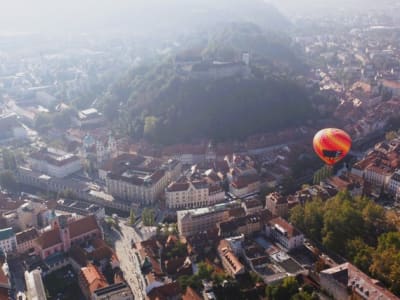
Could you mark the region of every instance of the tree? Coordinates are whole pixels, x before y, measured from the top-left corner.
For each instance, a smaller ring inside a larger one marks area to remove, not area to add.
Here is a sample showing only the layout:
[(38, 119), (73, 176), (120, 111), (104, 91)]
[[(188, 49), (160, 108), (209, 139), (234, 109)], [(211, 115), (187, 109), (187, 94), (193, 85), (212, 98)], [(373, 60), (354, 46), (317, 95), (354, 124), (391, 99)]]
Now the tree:
[(57, 128), (61, 129), (65, 129), (71, 126), (71, 121), (74, 111), (73, 109), (66, 109), (64, 110), (56, 113), (51, 117), (51, 121), (54, 127)]
[(392, 291), (398, 295), (400, 294), (400, 257), (399, 253), (400, 249), (400, 232), (390, 232), (381, 235), (378, 240), (378, 246), (376, 250), (373, 255), (373, 261), (369, 269), (373, 276), (375, 276), (384, 283), (391, 288)]
[(157, 117), (153, 116), (149, 116), (145, 118), (144, 131), (144, 136), (148, 138), (153, 139), (155, 136), (155, 132), (157, 127), (158, 121), (159, 121)]
[(13, 172), (7, 170), (0, 173), (0, 185), (1, 187), (12, 191), (16, 191), (17, 189), (17, 182)]
[(205, 279), (210, 280), (211, 278), (211, 276), (214, 271), (213, 267), (210, 265), (204, 262), (200, 262), (198, 265), (198, 270), (197, 275), (198, 275), (200, 279)]
[(155, 223), (155, 214), (153, 209), (145, 208), (142, 213), (142, 220), (144, 225), (147, 226), (153, 226)]
[(372, 259), (374, 251), (374, 248), (369, 246), (360, 238), (355, 238), (357, 239), (349, 240), (346, 244), (346, 248), (347, 256), (352, 260), (354, 264), (358, 267), (364, 272), (368, 273), (370, 264), (371, 264)]
[(76, 193), (70, 189), (66, 188), (68, 189), (65, 189), (59, 192), (58, 197), (58, 198), (71, 199), (76, 199), (77, 197)]
[(3, 149), (2, 152), (3, 163), (4, 169), (9, 170), (16, 170), (17, 168), (16, 158), (13, 152), (12, 152), (8, 149)]
[(133, 209), (134, 208), (131, 208), (130, 213), (130, 225), (133, 225), (135, 223), (136, 217), (135, 213)]
[(385, 133), (385, 138), (387, 141), (391, 141), (397, 137), (397, 133), (394, 131), (390, 131)]
[(284, 300), (291, 299), (291, 297), (298, 293), (299, 285), (295, 277), (286, 277), (280, 285), (268, 285), (265, 292), (268, 300)]
[(53, 124), (52, 119), (52, 117), (47, 113), (39, 113), (35, 120), (34, 125), (35, 129), (36, 129), (41, 132), (44, 132), (50, 130)]

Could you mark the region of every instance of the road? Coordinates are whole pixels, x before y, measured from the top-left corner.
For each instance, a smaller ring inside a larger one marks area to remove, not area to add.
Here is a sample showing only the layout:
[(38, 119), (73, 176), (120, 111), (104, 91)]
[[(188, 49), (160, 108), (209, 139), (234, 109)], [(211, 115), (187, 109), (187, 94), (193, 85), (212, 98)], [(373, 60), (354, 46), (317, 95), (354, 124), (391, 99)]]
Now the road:
[(136, 254), (136, 249), (131, 249), (131, 241), (132, 239), (135, 243), (140, 241), (141, 239), (137, 234), (133, 228), (124, 224), (124, 220), (119, 222), (121, 234), (119, 234), (119, 238), (115, 240), (115, 250), (118, 257), (120, 261), (120, 267), (124, 274), (125, 279), (131, 288), (136, 300), (137, 299), (145, 299), (145, 289), (146, 287), (144, 279), (141, 272), (140, 263), (137, 255)]
[(13, 299), (17, 299), (17, 295), (19, 291), (24, 292), (25, 292), (26, 289), (24, 275), (24, 268), (21, 263), (21, 261), (17, 258), (12, 258), (8, 260), (8, 263), (11, 276), (10, 282), (13, 289)]

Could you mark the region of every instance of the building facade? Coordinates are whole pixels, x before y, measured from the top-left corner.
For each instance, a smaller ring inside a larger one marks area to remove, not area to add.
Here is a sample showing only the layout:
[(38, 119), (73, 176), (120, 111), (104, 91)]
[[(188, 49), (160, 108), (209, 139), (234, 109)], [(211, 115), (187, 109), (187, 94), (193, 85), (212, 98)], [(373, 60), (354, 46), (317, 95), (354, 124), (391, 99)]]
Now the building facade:
[(34, 270), (30, 272), (26, 271), (24, 275), (27, 289), (27, 298), (30, 299), (41, 300), (45, 300), (47, 299), (45, 290), (40, 270)]
[(393, 300), (398, 298), (383, 287), (381, 285), (378, 281), (370, 277), (358, 269), (353, 265), (349, 263), (345, 263), (320, 272), (320, 282), (321, 290), (325, 291), (331, 298), (336, 300), (349, 299), (378, 299)]
[(63, 151), (50, 148), (46, 148), (48, 149), (43, 149), (30, 155), (28, 159), (30, 165), (33, 170), (45, 173), (46, 175), (53, 176), (59, 178), (63, 178), (68, 176), (81, 170), (82, 168), (81, 162), (79, 158), (71, 153), (67, 153)]
[(115, 197), (128, 201), (144, 205), (148, 205), (154, 203), (164, 191), (165, 187), (173, 180), (175, 180), (178, 173), (180, 173), (181, 168), (181, 164), (174, 160), (169, 161), (166, 163), (155, 166), (153, 165), (152, 161), (143, 157), (130, 155), (126, 155), (116, 158), (114, 162), (110, 162), (111, 166), (111, 171), (107, 173), (107, 175), (105, 179), (108, 192)]
[(220, 258), (225, 271), (231, 276), (234, 277), (238, 275), (246, 273), (245, 272), (245, 268), (244, 266), (239, 260), (231, 246), (229, 242), (225, 240), (221, 240), (218, 246), (218, 254)]
[(224, 200), (225, 194), (221, 187), (211, 187), (204, 181), (192, 181), (184, 180), (171, 183), (165, 190), (166, 200), (166, 204), (168, 208), (177, 209), (187, 209), (203, 207), (213, 205)]
[(267, 236), (271, 237), (277, 241), (288, 250), (292, 250), (303, 245), (304, 241), (304, 235), (286, 221), (280, 217), (270, 220), (265, 226), (265, 231)]
[(14, 233), (12, 228), (7, 228), (3, 229), (0, 229), (0, 249), (5, 253), (11, 253), (16, 251), (17, 247), (16, 237)]
[(281, 195), (277, 192), (273, 192), (266, 196), (266, 208), (274, 215), (282, 217), (286, 217), (288, 213), (288, 203), (286, 198)]
[(225, 221), (229, 219), (229, 211), (232, 205), (228, 204), (219, 204), (209, 207), (189, 210), (185, 210), (177, 211), (177, 220), (178, 228), (180, 235), (185, 236), (190, 236), (200, 232), (206, 231), (216, 227), (216, 224), (220, 222)]
[(38, 255), (40, 255), (43, 260), (53, 254), (61, 252), (67, 252), (72, 246), (76, 244), (78, 245), (88, 240), (98, 238), (102, 238), (102, 232), (94, 216), (90, 214), (90, 216), (75, 220), (62, 220), (60, 221), (56, 219), (52, 221), (52, 229), (44, 232), (35, 240), (35, 248)]
[(38, 232), (35, 228), (31, 228), (16, 234), (17, 252), (21, 254), (26, 253), (31, 253), (35, 251), (35, 246), (34, 241), (39, 237)]

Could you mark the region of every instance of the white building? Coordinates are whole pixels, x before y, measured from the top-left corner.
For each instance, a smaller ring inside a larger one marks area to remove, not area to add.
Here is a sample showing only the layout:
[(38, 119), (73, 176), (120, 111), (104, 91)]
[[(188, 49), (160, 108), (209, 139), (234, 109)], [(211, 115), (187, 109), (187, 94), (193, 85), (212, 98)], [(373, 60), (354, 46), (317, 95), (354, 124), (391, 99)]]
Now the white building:
[(329, 299), (339, 300), (346, 299), (376, 299), (395, 300), (399, 298), (384, 288), (380, 282), (370, 277), (348, 262), (328, 269), (321, 271), (319, 275), (320, 279), (320, 284), (321, 290), (325, 292), (329, 297)]
[(16, 237), (12, 229), (13, 228), (7, 228), (3, 229), (0, 229), (0, 247), (4, 253), (8, 253), (15, 252), (16, 250), (17, 243), (16, 241)]
[(115, 197), (132, 202), (143, 204), (153, 204), (163, 192), (165, 188), (181, 171), (181, 164), (174, 160), (158, 165), (157, 162), (149, 158), (128, 154), (124, 154), (111, 161), (105, 180), (108, 192)]
[(27, 290), (27, 297), (28, 299), (37, 300), (46, 300), (46, 294), (43, 283), (41, 274), (41, 270), (36, 269), (30, 272), (26, 271), (25, 272), (25, 279)]
[(267, 209), (274, 215), (283, 217), (287, 216), (288, 212), (288, 204), (287, 199), (277, 192), (273, 192), (266, 196), (266, 209)]
[(81, 170), (82, 168), (81, 162), (79, 158), (71, 153), (67, 153), (63, 151), (51, 148), (46, 148), (48, 149), (43, 149), (30, 155), (29, 160), (30, 165), (33, 170), (45, 173), (45, 174), (59, 178), (63, 178), (68, 176)]
[(364, 180), (376, 186), (381, 187), (386, 187), (388, 183), (393, 172), (391, 169), (385, 166), (370, 165), (365, 168), (364, 173)]
[(165, 190), (166, 198), (166, 204), (168, 208), (177, 209), (185, 209), (196, 208), (213, 205), (224, 200), (225, 194), (221, 187), (211, 187), (204, 181), (192, 181), (182, 180), (175, 182), (171, 183)]
[(18, 221), (18, 226), (23, 230), (33, 227), (41, 227), (44, 225), (42, 221), (43, 221), (43, 216), (49, 211), (46, 205), (38, 202), (34, 202), (29, 200), (23, 204), (16, 210)]
[(232, 194), (238, 197), (240, 197), (253, 193), (259, 192), (260, 190), (260, 178), (256, 175), (244, 175), (246, 176), (242, 176), (232, 179), (234, 180), (230, 183), (229, 190)]
[(105, 161), (118, 156), (117, 143), (114, 137), (110, 134), (107, 140), (105, 141), (97, 141), (96, 144), (96, 154), (97, 162), (100, 163), (105, 162)]
[(0, 142), (9, 142), (13, 140), (22, 140), (27, 138), (28, 137), (27, 132), (27, 130), (19, 123), (17, 115), (14, 113), (6, 113), (8, 114), (4, 114), (0, 115), (0, 129), (1, 127), (0, 136)]
[(79, 111), (77, 115), (73, 120), (76, 126), (81, 127), (93, 127), (101, 125), (104, 121), (103, 115), (97, 111), (98, 110), (94, 108), (90, 108), (85, 110)]
[(304, 235), (295, 228), (281, 217), (278, 217), (271, 220), (266, 224), (265, 229), (266, 235), (276, 240), (283, 246), (287, 249), (291, 250), (303, 245), (304, 241)]
[(390, 178), (388, 184), (387, 189), (390, 194), (396, 196), (394, 197), (399, 198), (400, 194), (400, 170), (397, 170)]
[(216, 223), (222, 222), (228, 220), (230, 215), (229, 212), (230, 208), (234, 207), (234, 205), (238, 206), (237, 204), (227, 203), (221, 203), (213, 206), (207, 207), (188, 210), (183, 210), (177, 211), (177, 222), (178, 228), (180, 235), (185, 236), (190, 236), (202, 231), (206, 231), (216, 227)]

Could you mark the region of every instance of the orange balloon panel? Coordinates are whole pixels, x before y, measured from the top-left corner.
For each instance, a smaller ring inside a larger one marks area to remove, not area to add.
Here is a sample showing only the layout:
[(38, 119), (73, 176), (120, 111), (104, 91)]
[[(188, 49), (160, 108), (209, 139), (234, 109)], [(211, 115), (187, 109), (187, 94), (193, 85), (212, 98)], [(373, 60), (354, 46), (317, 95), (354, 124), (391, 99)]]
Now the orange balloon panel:
[(317, 154), (323, 161), (329, 165), (333, 165), (344, 158), (350, 150), (351, 146), (351, 138), (347, 133), (342, 130), (334, 128), (327, 128), (319, 131), (314, 137), (313, 144), (314, 149)]

